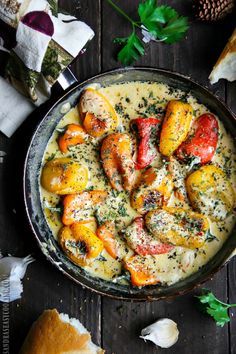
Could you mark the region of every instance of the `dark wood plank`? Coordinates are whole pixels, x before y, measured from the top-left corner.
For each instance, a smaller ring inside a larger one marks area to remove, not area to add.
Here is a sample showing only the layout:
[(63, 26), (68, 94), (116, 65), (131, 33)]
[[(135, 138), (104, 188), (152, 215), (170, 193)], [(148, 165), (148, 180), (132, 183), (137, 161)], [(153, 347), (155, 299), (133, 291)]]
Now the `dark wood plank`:
[[(142, 328), (159, 318), (164, 317), (172, 318), (178, 323), (180, 330), (180, 338), (177, 344), (164, 352), (187, 354), (191, 347), (191, 353), (197, 353), (201, 352), (218, 354), (227, 353), (229, 349), (228, 330), (227, 325), (222, 329), (217, 327), (213, 321), (200, 313), (195, 309), (193, 296), (197, 291), (168, 302), (142, 303), (126, 303), (103, 298), (102, 302), (103, 308), (103, 345), (110, 352), (126, 354), (131, 353), (156, 353), (156, 348), (151, 344), (146, 344), (138, 338)], [(175, 7), (185, 15), (189, 15), (192, 20), (187, 39), (173, 45), (158, 44), (154, 43), (147, 45), (146, 54), (135, 65), (159, 67), (183, 73), (198, 82), (209, 87), (215, 93), (225, 99), (225, 86), (223, 82), (211, 87), (207, 78), (232, 29), (233, 24), (224, 22), (224, 26), (205, 24), (201, 24), (192, 18), (191, 1), (181, 2), (173, 0), (171, 1), (160, 1), (160, 3), (167, 3)], [(126, 21), (114, 12), (104, 0), (103, 4), (102, 37), (103, 44), (102, 51), (102, 69), (105, 70), (117, 67), (117, 63), (115, 59), (116, 47), (111, 41), (111, 33), (118, 36), (127, 36), (130, 28)], [(206, 284), (221, 300), (227, 300), (227, 269), (225, 268), (211, 281)], [(134, 15), (138, 4), (137, 0), (131, 3), (125, 2), (118, 2), (130, 15)], [(116, 23), (115, 29), (113, 23)]]
[[(24, 281), (24, 295), (22, 300), (10, 304), (10, 329), (11, 353), (17, 353), (30, 325), (45, 308), (56, 308), (60, 311), (81, 319), (82, 323), (91, 331), (94, 341), (98, 343), (102, 342), (108, 353), (124, 354), (128, 353), (147, 354), (156, 353), (156, 348), (150, 343), (146, 344), (138, 337), (142, 328), (161, 317), (173, 318), (178, 324), (180, 329), (180, 338), (177, 345), (164, 352), (187, 354), (201, 352), (219, 354), (229, 353), (236, 354), (236, 312), (232, 310), (232, 320), (229, 328), (217, 328), (212, 320), (198, 312), (194, 306), (194, 295), (197, 291), (168, 302), (138, 303), (128, 303), (102, 298), (102, 320), (101, 316), (101, 301), (100, 297), (76, 285), (62, 275), (43, 257), (34, 240), (26, 222), (21, 192), (22, 188), (21, 181), (24, 152), (34, 124), (25, 124), (11, 140), (0, 135), (0, 150), (7, 151), (7, 157), (0, 166), (0, 224), (1, 230), (0, 249), (22, 256), (32, 252), (37, 261), (31, 265)], [(193, 22), (186, 40), (171, 46), (162, 44), (152, 44), (147, 46), (146, 54), (136, 65), (155, 66), (178, 71), (191, 77), (201, 83), (210, 87), (212, 91), (225, 99), (227, 93), (228, 103), (236, 112), (235, 99), (235, 83), (227, 85), (227, 91), (223, 82), (211, 87), (206, 79), (235, 24), (231, 16), (225, 21), (212, 25)], [(105, 0), (102, 3), (102, 19), (100, 16), (101, 0), (60, 0), (60, 6), (90, 24), (96, 32), (96, 36), (89, 46), (86, 55), (80, 57), (71, 67), (81, 80), (102, 71), (120, 66), (114, 58), (117, 47), (111, 42), (114, 36), (126, 36), (129, 31), (127, 23), (108, 6)], [(235, 285), (235, 260), (229, 264), (228, 279), (229, 286), (227, 290), (227, 271), (225, 267), (212, 281), (205, 285), (214, 291), (218, 297), (225, 301), (236, 302), (235, 296), (236, 292)], [(180, 1), (175, 0), (163, 1), (158, 3), (167, 3), (179, 9), (183, 14), (190, 15), (192, 0)], [(133, 16), (139, 0), (117, 1)], [(227, 335), (230, 334), (230, 342)]]
[[(228, 268), (228, 299), (229, 303), (236, 303), (236, 259), (234, 256), (234, 259), (229, 263)], [(230, 353), (233, 354), (236, 352), (236, 308), (235, 308), (230, 311), (231, 315), (230, 330), (230, 349), (231, 349)], [(228, 83), (227, 86), (227, 102), (229, 106), (233, 111), (236, 116), (236, 103), (235, 99), (236, 95), (236, 83), (234, 82), (232, 83)]]
[[(145, 343), (143, 340), (139, 339), (141, 329), (161, 318), (165, 317), (170, 318), (177, 322), (180, 334), (177, 344), (169, 349), (162, 350), (158, 348), (158, 352), (174, 354), (190, 354), (206, 353), (223, 354), (228, 352), (228, 348), (227, 327), (223, 329), (216, 327), (215, 322), (208, 317), (202, 314), (196, 309), (195, 302), (193, 295), (199, 292), (195, 291), (187, 295), (179, 297), (174, 300), (167, 301), (140, 303), (125, 303), (125, 302), (103, 299), (103, 336), (104, 346), (108, 353), (125, 354), (133, 353), (144, 354), (153, 354), (157, 352), (156, 347), (150, 342)], [(221, 298), (226, 298), (225, 278), (226, 274), (226, 269), (217, 274), (213, 282), (208, 282), (205, 286), (211, 289)], [(221, 291), (222, 287), (225, 290)]]
[(65, 8), (70, 13), (75, 16), (79, 19), (84, 21), (95, 31), (95, 36), (92, 41), (88, 44), (87, 49), (85, 54), (80, 56), (72, 65), (72, 69), (77, 76), (80, 82), (94, 75), (98, 74), (101, 70), (101, 18), (100, 14), (101, 4), (101, 0), (85, 0), (87, 1), (79, 0), (61, 0), (60, 3), (62, 8)]
[[(230, 263), (228, 266), (228, 285), (229, 291), (228, 302), (231, 303), (236, 303), (236, 259), (234, 256), (234, 258)], [(230, 319), (231, 317), (229, 329), (230, 339), (230, 354), (234, 354), (236, 351), (236, 308), (234, 308), (230, 310)]]
[[(9, 307), (10, 315), (10, 353), (17, 353), (29, 328), (34, 320), (47, 308), (57, 308), (59, 312), (67, 313), (72, 317), (79, 318), (84, 325), (91, 331), (94, 342), (101, 344), (101, 301), (100, 297), (69, 280), (45, 259), (38, 247), (26, 220), (22, 195), (22, 188), (23, 164), (28, 143), (38, 118), (43, 117), (43, 110), (39, 110), (30, 118), (31, 122), (26, 122), (10, 140), (0, 134), (0, 150), (6, 151), (7, 155), (0, 167), (0, 193), (1, 197), (0, 210), (0, 224), (1, 230), (0, 249), (5, 253), (11, 253), (18, 256), (24, 256), (30, 253), (35, 257), (36, 262), (30, 265), (24, 283), (24, 291), (22, 299), (11, 303)], [(88, 52), (73, 65), (73, 69), (81, 80), (100, 71), (100, 24), (99, 20), (100, 10), (100, 1), (85, 0), (81, 1), (60, 1), (61, 7), (88, 23), (96, 31), (96, 36), (88, 48)], [(90, 12), (92, 7), (94, 12)], [(0, 327), (3, 325), (2, 320)]]

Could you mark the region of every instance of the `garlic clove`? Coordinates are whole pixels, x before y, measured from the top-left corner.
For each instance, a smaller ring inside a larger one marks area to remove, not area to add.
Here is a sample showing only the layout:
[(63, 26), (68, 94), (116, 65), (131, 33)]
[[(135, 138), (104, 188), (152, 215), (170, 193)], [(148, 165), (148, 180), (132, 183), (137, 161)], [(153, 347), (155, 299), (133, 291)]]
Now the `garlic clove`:
[(20, 298), (23, 291), (23, 287), (21, 279), (23, 279), (28, 265), (35, 260), (30, 256), (24, 258), (12, 257), (11, 256), (7, 257), (2, 257), (0, 252), (0, 302), (10, 302)]
[(168, 348), (175, 344), (176, 343), (178, 339), (179, 333), (177, 326), (177, 325), (173, 320), (166, 318), (159, 320), (147, 327), (142, 330), (140, 338), (144, 339), (145, 341), (148, 340), (152, 341), (154, 343), (158, 346), (162, 348)]

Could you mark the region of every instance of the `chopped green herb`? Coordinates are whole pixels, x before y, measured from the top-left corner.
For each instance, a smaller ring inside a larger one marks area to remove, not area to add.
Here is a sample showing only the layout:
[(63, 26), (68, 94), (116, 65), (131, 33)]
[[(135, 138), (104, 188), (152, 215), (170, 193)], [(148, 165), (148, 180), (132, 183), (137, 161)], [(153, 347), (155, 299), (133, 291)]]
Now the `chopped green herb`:
[(46, 162), (48, 162), (54, 159), (56, 155), (56, 153), (52, 153), (52, 154), (48, 156), (46, 160), (48, 161)]

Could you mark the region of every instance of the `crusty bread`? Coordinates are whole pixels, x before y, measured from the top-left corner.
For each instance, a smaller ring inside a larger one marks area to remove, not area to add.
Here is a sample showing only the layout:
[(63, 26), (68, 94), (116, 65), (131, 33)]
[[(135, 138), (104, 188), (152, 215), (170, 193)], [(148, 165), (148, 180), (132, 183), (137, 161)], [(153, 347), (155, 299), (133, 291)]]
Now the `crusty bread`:
[(232, 81), (236, 80), (236, 28), (233, 33), (215, 65), (209, 77), (211, 84), (217, 83), (219, 79), (227, 79), (228, 81)]
[(44, 311), (42, 315), (33, 324), (29, 332), (21, 349), (20, 354), (93, 354), (103, 354), (105, 350), (103, 350), (91, 342), (91, 337), (89, 333), (79, 321), (73, 318), (70, 319), (67, 314), (59, 314), (56, 309)]

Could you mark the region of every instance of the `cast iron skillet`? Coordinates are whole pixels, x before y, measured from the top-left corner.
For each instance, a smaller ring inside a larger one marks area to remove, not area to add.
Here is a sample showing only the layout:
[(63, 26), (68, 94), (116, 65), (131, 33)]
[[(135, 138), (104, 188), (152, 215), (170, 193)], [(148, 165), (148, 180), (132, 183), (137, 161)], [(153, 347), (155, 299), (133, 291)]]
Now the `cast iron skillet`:
[(220, 118), (229, 132), (236, 138), (236, 130), (235, 117), (224, 104), (211, 93), (204, 88), (184, 76), (163, 70), (148, 68), (131, 68), (114, 70), (94, 77), (78, 85), (62, 97), (49, 111), (38, 126), (32, 138), (25, 161), (24, 178), (24, 196), (26, 208), (31, 227), (34, 234), (42, 251), (51, 262), (66, 275), (78, 283), (100, 294), (119, 299), (134, 300), (156, 300), (171, 297), (182, 294), (201, 284), (213, 276), (216, 271), (220, 269), (231, 256), (236, 247), (236, 226), (225, 243), (213, 259), (212, 259), (196, 273), (187, 278), (173, 285), (167, 287), (158, 285), (141, 288), (141, 289), (109, 282), (93, 277), (72, 263), (61, 250), (54, 238), (46, 221), (40, 201), (39, 181), (42, 158), (48, 142), (55, 128), (63, 115), (60, 112), (62, 105), (66, 102), (70, 102), (72, 107), (76, 105), (81, 91), (87, 85), (93, 83), (98, 83), (103, 86), (130, 81), (155, 81), (165, 83), (174, 88), (178, 88), (186, 92), (191, 91), (194, 96)]

